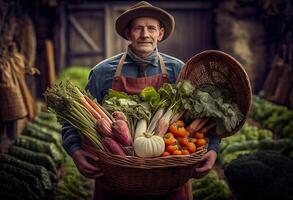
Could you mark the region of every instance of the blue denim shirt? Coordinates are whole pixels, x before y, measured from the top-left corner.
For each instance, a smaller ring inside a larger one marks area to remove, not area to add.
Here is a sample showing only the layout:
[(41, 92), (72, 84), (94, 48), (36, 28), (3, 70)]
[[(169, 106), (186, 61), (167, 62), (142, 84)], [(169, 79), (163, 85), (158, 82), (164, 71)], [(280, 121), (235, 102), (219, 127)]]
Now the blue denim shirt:
[[(85, 89), (90, 92), (93, 97), (97, 99), (98, 102), (101, 102), (104, 97), (112, 86), (112, 82), (115, 74), (118, 63), (123, 54), (122, 53), (117, 55), (103, 61), (98, 64), (91, 70), (88, 83)], [(63, 145), (66, 151), (72, 156), (73, 152), (81, 147), (81, 138), (73, 127), (68, 123), (64, 123), (62, 129), (62, 133)], [(160, 53), (162, 57), (170, 79), (171, 83), (175, 83), (178, 76), (184, 64), (183, 62), (175, 58), (165, 54)], [(127, 56), (123, 65), (121, 75), (129, 77), (138, 77), (139, 71), (137, 65)], [(153, 65), (148, 65), (146, 69), (146, 75), (150, 76), (162, 73), (160, 68), (158, 58)], [(209, 138), (210, 140), (208, 149), (218, 152), (220, 139), (214, 136)]]

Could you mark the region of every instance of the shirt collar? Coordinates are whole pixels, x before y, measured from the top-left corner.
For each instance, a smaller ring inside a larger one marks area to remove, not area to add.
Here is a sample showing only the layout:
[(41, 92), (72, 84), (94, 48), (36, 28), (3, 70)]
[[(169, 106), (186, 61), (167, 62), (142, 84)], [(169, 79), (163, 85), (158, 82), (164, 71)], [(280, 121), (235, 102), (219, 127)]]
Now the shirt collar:
[(130, 44), (127, 50), (127, 54), (130, 59), (135, 63), (139, 65), (150, 65), (154, 67), (158, 67), (159, 66), (158, 59), (158, 50), (156, 47), (154, 50), (148, 57), (144, 58), (142, 58), (136, 55), (132, 49)]

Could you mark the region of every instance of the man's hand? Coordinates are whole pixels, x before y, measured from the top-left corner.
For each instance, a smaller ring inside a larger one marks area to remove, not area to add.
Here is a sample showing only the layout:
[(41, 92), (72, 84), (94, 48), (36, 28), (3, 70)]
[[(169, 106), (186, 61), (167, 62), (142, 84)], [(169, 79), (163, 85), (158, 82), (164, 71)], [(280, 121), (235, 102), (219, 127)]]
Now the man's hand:
[(209, 172), (212, 168), (215, 162), (217, 157), (217, 153), (213, 150), (211, 150), (207, 152), (200, 161), (202, 163), (200, 167), (195, 169), (195, 171), (192, 177), (195, 178), (200, 178), (204, 176), (209, 173)]
[(81, 149), (77, 149), (73, 154), (72, 157), (76, 166), (81, 174), (88, 178), (92, 178), (92, 179), (101, 177), (103, 174), (100, 169), (91, 163), (92, 162), (96, 162), (99, 160), (98, 157), (95, 156)]

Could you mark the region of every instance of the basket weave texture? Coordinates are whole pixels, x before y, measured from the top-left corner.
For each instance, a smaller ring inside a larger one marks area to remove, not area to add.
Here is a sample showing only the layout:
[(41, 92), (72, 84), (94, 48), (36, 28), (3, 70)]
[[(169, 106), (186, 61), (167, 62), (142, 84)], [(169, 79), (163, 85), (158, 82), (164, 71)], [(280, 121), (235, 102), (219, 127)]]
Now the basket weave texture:
[(143, 158), (132, 156), (122, 157), (118, 155), (114, 155), (106, 152), (100, 151), (97, 152), (99, 159), (98, 165), (105, 175), (104, 185), (106, 189), (112, 192), (120, 194), (136, 196), (145, 196), (143, 197), (161, 195), (169, 193), (178, 189), (190, 179), (195, 169), (199, 165), (199, 161), (206, 152), (206, 148), (202, 148), (202, 149), (190, 155), (174, 156), (150, 158)]
[(228, 83), (229, 88), (230, 88), (236, 97), (238, 107), (244, 115), (244, 119), (239, 123), (233, 131), (222, 134), (221, 137), (226, 137), (232, 135), (238, 131), (242, 127), (245, 122), (248, 113), (251, 107), (252, 97), (252, 92), (250, 82), (247, 74), (241, 64), (235, 59), (231, 56), (221, 51), (213, 50), (208, 50), (200, 53), (194, 56), (186, 62), (178, 77), (177, 82), (184, 80), (189, 80), (195, 87), (199, 86), (203, 84), (209, 84)]
[(0, 122), (5, 122), (20, 119), (20, 118), (24, 118), (28, 113), (25, 106), (19, 87), (12, 87), (0, 86), (0, 103), (1, 107), (0, 112)]

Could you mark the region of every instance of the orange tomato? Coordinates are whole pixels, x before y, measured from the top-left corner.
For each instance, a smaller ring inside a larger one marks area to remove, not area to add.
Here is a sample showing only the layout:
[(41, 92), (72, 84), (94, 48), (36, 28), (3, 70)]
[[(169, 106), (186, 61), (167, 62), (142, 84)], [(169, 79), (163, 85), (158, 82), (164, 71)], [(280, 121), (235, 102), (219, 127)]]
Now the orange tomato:
[(167, 145), (166, 151), (170, 153), (171, 154), (173, 154), (174, 151), (178, 150), (178, 146), (176, 145), (169, 145), (168, 147)]
[(198, 132), (197, 131), (194, 135), (195, 138), (198, 139), (203, 139), (204, 137), (204, 133)]
[(201, 146), (205, 146), (207, 143), (207, 142), (204, 138), (202, 139), (198, 139), (196, 143), (196, 146), (201, 147)]
[(186, 131), (184, 127), (179, 127), (177, 133), (176, 132), (177, 137), (181, 137), (179, 138), (184, 137), (186, 136)]
[(168, 133), (164, 135), (164, 141), (166, 146), (172, 145), (175, 144), (175, 140), (176, 141), (173, 134), (172, 133)]
[(170, 132), (174, 134), (176, 131), (177, 133), (177, 129), (178, 125), (177, 127), (176, 123), (175, 123), (171, 124), (171, 125), (168, 130)]
[(190, 142), (189, 142), (187, 146), (187, 149), (189, 152), (191, 154), (195, 152), (196, 152), (196, 145), (194, 143)]
[(170, 132), (168, 132), (163, 136), (169, 138), (173, 137), (174, 139), (174, 134)]
[(195, 143), (197, 142), (197, 139), (196, 138), (192, 138), (191, 137), (190, 142)]
[(178, 120), (174, 123), (176, 123), (176, 125), (183, 127), (185, 126), (185, 124), (182, 120)]
[(186, 147), (189, 142), (187, 137), (185, 137), (177, 139), (179, 140), (179, 144), (183, 147)]
[(187, 137), (190, 136), (190, 132), (186, 130), (186, 135)]
[(173, 133), (175, 137), (185, 137), (186, 135), (186, 131), (184, 127), (180, 126), (175, 123), (173, 123), (169, 128), (169, 132)]
[(173, 155), (182, 155), (182, 151), (180, 150), (175, 150), (173, 153)]
[(190, 154), (188, 150), (182, 150), (182, 154), (185, 155), (189, 155)]
[(164, 153), (160, 156), (169, 156), (170, 154), (170, 153), (165, 151), (166, 152), (162, 152)]

